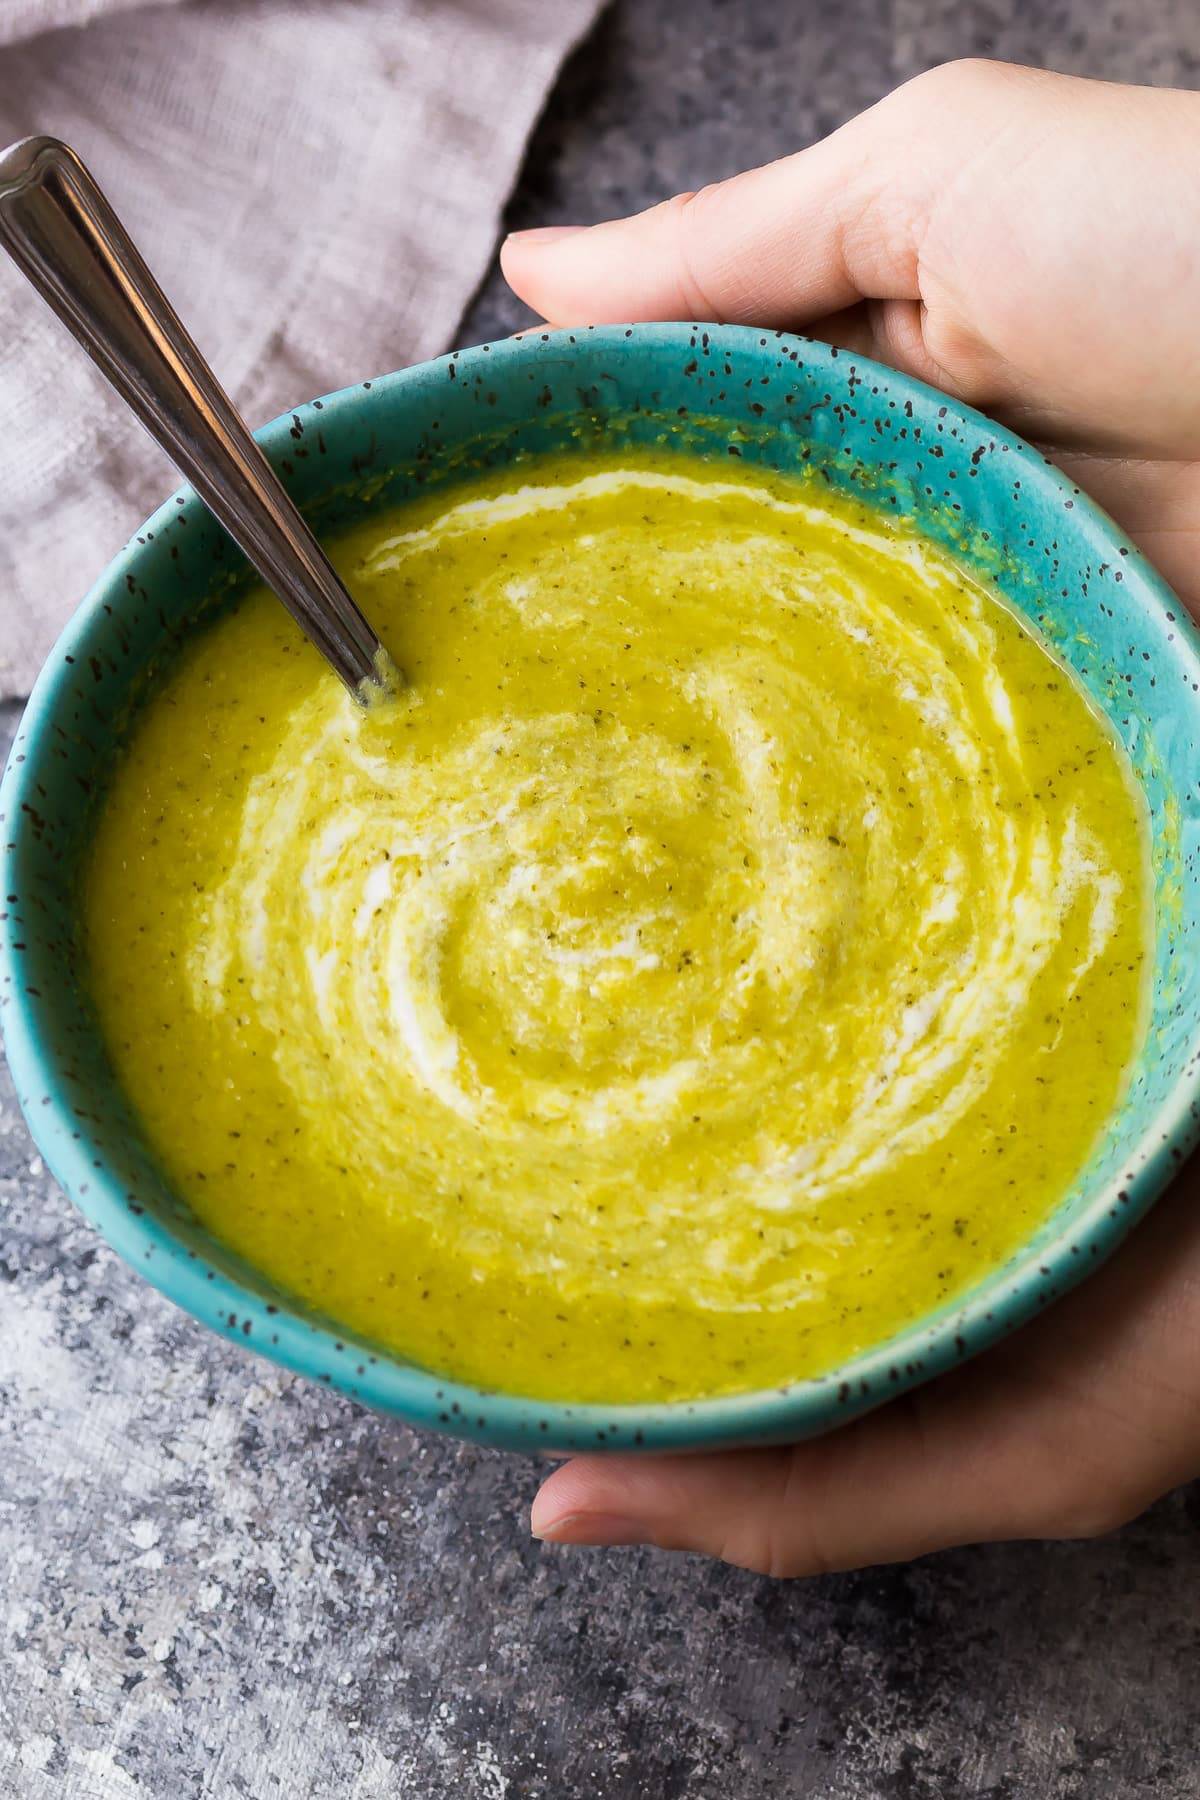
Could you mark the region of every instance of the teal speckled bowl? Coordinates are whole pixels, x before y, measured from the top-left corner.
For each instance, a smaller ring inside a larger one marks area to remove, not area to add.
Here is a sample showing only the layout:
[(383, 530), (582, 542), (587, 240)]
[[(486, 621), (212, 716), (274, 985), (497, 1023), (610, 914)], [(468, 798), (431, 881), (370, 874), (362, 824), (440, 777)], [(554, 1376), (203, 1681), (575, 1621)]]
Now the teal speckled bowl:
[(425, 1425), (509, 1447), (684, 1447), (787, 1440), (824, 1430), (949, 1367), (1021, 1323), (1105, 1257), (1165, 1185), (1195, 1139), (1200, 1090), (1200, 958), (1186, 955), (1200, 916), (1200, 638), (1178, 602), (1104, 515), (1027, 444), (923, 385), (808, 340), (725, 327), (659, 325), (554, 333), (473, 349), (312, 402), (263, 429), (259, 441), (320, 530), (355, 522), (372, 509), (540, 451), (650, 444), (785, 469), (815, 464), (829, 481), (867, 492), (882, 511), (910, 517), (1033, 619), (1116, 725), (1152, 810), (1158, 915), (1152, 1024), (1126, 1098), (1074, 1189), (1026, 1246), (967, 1295), (821, 1379), (705, 1403), (613, 1407), (549, 1405), (457, 1385), (352, 1338), (280, 1292), (200, 1228), (158, 1171), (108, 1064), (86, 997), (76, 923), (77, 870), (95, 808), (137, 702), (183, 641), (235, 592), (245, 573), (240, 557), (189, 490), (166, 503), (104, 573), (65, 631), (35, 687), (1, 787), (0, 1016), (19, 1097), (34, 1138), (59, 1182), (119, 1253), (165, 1293), (221, 1334), (371, 1404)]

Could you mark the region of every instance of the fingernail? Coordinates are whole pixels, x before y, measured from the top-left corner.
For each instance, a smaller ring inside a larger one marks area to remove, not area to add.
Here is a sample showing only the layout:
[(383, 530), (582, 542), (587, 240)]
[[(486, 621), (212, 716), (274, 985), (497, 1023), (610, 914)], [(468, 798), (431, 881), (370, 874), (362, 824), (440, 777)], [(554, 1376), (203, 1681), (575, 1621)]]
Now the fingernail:
[(570, 1513), (542, 1522), (536, 1519), (536, 1509), (531, 1521), (531, 1532), (534, 1537), (547, 1542), (607, 1546), (640, 1544), (646, 1541), (645, 1527), (639, 1522), (619, 1515)]
[(556, 225), (510, 232), (506, 241), (538, 245), (547, 245), (586, 230), (586, 226), (572, 225)]

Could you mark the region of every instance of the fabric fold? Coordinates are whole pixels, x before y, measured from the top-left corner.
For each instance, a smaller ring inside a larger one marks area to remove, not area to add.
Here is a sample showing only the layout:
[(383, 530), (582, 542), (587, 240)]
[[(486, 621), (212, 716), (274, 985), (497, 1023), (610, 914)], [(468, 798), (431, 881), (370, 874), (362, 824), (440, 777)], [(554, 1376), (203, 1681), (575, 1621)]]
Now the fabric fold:
[[(446, 346), (486, 266), (530, 130), (565, 54), (592, 24), (602, 0), (209, 0), (141, 7), (113, 0), (20, 0), (0, 30), (11, 36), (14, 16), (39, 33), (0, 49), (0, 140), (44, 130), (69, 140), (89, 162), (187, 326), (252, 425), (311, 395), (435, 354)], [(0, 694), (23, 694), (84, 589), (177, 478), (169, 463), (111, 395), (81, 350), (7, 262), (0, 282)], [(38, 24), (77, 21), (83, 25), (44, 32)]]

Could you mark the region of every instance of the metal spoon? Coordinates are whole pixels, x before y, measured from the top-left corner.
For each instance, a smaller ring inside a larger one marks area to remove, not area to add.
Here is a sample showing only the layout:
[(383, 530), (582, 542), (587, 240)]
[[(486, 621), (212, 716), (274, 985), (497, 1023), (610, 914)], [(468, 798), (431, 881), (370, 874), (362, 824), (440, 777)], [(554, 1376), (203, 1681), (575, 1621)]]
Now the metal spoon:
[(183, 474), (350, 690), (361, 700), (390, 685), (395, 672), (387, 652), (349, 595), (241, 418), (184, 328), (85, 165), (67, 145), (51, 137), (35, 135), (0, 152), (0, 242)]

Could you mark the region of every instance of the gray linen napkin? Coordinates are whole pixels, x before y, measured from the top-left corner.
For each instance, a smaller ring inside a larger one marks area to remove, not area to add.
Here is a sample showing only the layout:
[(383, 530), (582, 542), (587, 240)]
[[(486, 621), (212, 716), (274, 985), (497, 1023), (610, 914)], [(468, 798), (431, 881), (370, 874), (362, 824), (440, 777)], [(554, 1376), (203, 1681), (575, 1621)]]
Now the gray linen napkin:
[[(321, 391), (437, 353), (445, 347), (485, 267), (529, 131), (564, 55), (590, 25), (602, 0), (196, 0), (142, 7), (133, 0), (5, 0), (0, 7), (0, 143), (40, 130), (68, 139), (92, 166), (188, 327), (253, 425)], [(26, 693), (61, 624), (108, 559), (176, 480), (170, 464), (110, 395), (87, 359), (11, 265), (0, 262), (0, 697)]]

